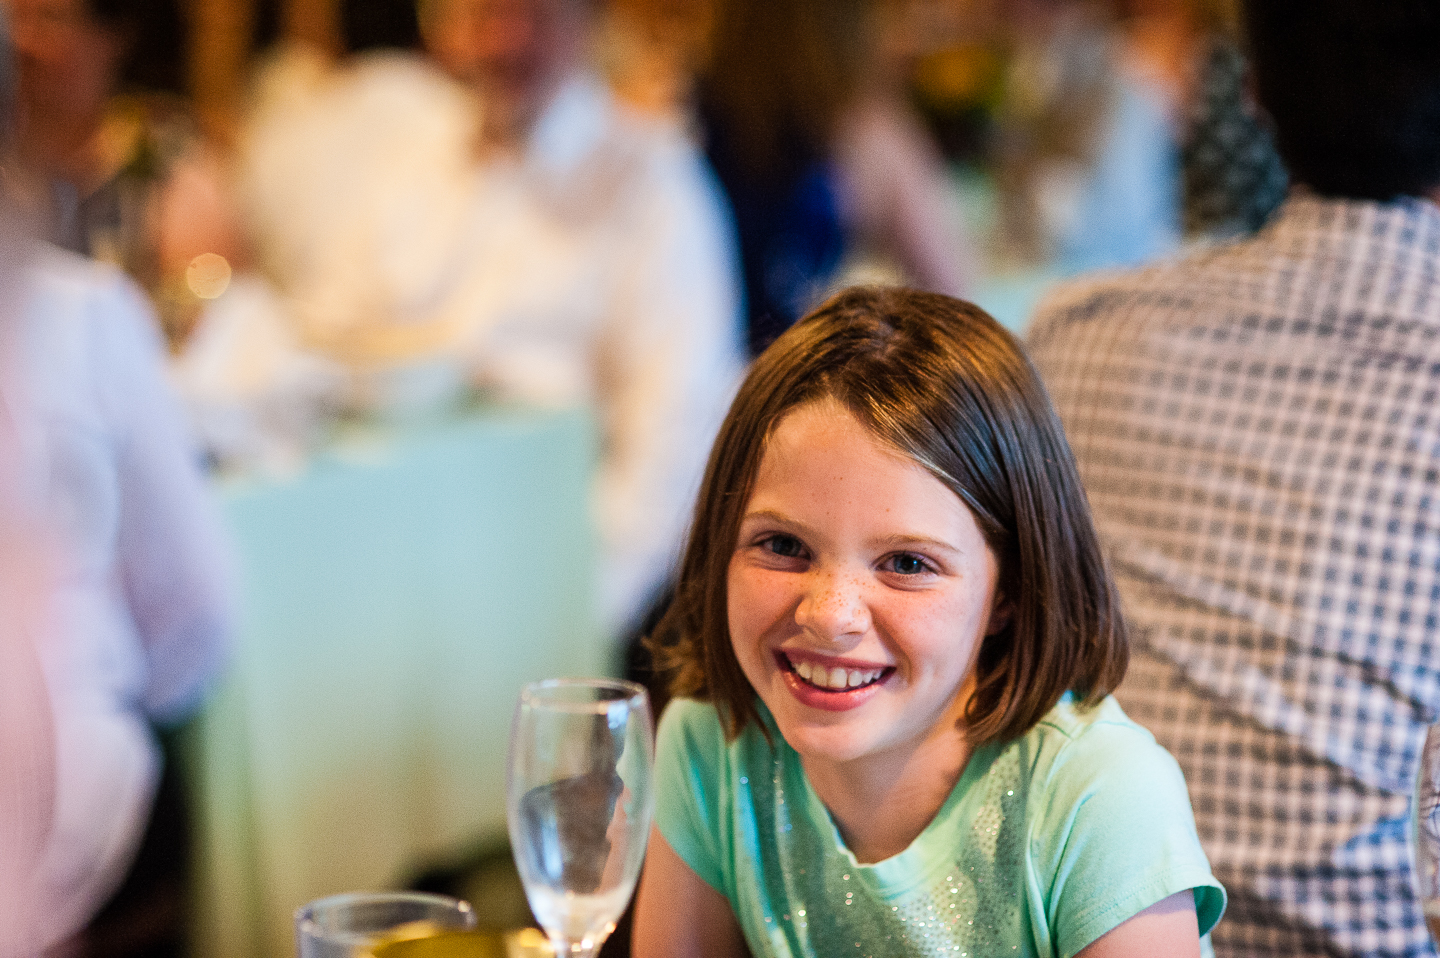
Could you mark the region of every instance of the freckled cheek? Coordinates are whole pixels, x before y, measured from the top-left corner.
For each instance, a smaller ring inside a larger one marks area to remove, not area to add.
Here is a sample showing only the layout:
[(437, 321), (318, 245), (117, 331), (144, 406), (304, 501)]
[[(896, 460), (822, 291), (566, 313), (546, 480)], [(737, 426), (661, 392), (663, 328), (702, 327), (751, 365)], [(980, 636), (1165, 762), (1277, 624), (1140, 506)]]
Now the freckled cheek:
[(775, 626), (780, 619), (785, 618), (790, 604), (787, 593), (776, 575), (765, 570), (739, 567), (732, 564), (727, 580), (727, 597), (728, 623), (733, 641), (754, 644)]
[(758, 692), (768, 685), (764, 665), (764, 657), (760, 647), (761, 628), (751, 593), (752, 589), (745, 575), (737, 573), (733, 566), (727, 581), (727, 605), (729, 634), (736, 659), (746, 677)]
[(983, 597), (972, 601), (953, 601), (937, 605), (916, 605), (894, 612), (885, 623), (884, 629), (902, 647), (902, 655), (918, 673), (951, 673), (969, 661), (975, 648), (982, 641), (985, 623)]

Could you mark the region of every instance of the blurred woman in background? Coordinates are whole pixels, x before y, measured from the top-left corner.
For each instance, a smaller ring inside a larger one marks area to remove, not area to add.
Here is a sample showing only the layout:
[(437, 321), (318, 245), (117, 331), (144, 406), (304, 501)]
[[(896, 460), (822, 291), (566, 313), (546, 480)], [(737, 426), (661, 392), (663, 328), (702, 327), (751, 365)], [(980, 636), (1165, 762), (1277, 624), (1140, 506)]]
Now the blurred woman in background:
[(710, 160), (732, 204), (739, 236), (752, 355), (757, 353), (843, 279), (883, 278), (953, 295), (965, 294), (972, 279), (971, 255), (938, 151), (904, 101), (899, 81), (880, 55), (883, 24), (876, 4), (860, 0), (717, 0), (708, 64), (699, 83), (699, 108)]
[(1010, 56), (995, 151), (1001, 209), (1002, 253), (1013, 261), (1043, 264), (1062, 275), (1103, 268), (1139, 265), (1176, 251), (1183, 240), (1222, 238), (1255, 231), (1285, 195), (1286, 176), (1270, 137), (1244, 92), (1244, 66), (1235, 29), (1234, 0), (1002, 0)]

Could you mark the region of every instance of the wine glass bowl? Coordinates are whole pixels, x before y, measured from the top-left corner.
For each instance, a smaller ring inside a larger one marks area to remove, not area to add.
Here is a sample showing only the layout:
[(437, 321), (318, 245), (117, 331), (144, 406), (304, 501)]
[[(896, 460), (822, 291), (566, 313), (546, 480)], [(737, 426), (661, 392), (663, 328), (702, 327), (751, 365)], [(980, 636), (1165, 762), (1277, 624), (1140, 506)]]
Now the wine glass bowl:
[(1415, 880), (1416, 890), (1432, 939), (1440, 944), (1440, 723), (1428, 727), (1422, 750), (1420, 766), (1412, 802), (1412, 833), (1415, 856)]
[(511, 731), (507, 788), (508, 823), (514, 858), (532, 910), (560, 956), (592, 956), (613, 929), (633, 893), (645, 851), (653, 809), (653, 724), (646, 691), (634, 682), (597, 679), (553, 679), (527, 685), (521, 694)]

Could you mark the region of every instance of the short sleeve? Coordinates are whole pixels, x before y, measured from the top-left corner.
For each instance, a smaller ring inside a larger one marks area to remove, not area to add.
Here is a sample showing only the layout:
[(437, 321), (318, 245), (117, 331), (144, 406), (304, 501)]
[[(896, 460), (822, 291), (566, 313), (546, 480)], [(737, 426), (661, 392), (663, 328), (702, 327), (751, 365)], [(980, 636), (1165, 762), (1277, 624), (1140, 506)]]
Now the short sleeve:
[(723, 812), (722, 782), (724, 773), (726, 746), (724, 732), (713, 705), (685, 699), (676, 699), (665, 709), (657, 735), (656, 779), (657, 785), (656, 824), (668, 844), (696, 875), (722, 894), (726, 892), (721, 820)]
[(1070, 956), (1146, 908), (1180, 891), (1193, 890), (1201, 936), (1216, 925), (1225, 907), (1225, 890), (1213, 876), (1198, 838), (1186, 786), (1176, 761), (1142, 728), (1126, 722), (1099, 721), (1090, 726), (1061, 752), (1053, 766), (1031, 837), (1041, 897), (1058, 955)]

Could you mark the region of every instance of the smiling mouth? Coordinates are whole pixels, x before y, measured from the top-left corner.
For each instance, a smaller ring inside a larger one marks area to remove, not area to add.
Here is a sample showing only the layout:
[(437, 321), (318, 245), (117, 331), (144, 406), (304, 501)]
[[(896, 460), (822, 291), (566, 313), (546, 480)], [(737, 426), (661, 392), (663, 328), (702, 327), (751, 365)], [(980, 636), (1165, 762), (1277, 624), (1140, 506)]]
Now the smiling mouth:
[(788, 670), (809, 685), (819, 690), (831, 692), (848, 691), (864, 688), (880, 681), (894, 671), (894, 667), (884, 667), (876, 669), (849, 669), (838, 667), (829, 668), (806, 661), (794, 662), (781, 653), (781, 662)]

